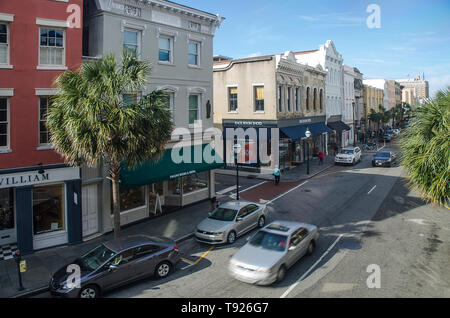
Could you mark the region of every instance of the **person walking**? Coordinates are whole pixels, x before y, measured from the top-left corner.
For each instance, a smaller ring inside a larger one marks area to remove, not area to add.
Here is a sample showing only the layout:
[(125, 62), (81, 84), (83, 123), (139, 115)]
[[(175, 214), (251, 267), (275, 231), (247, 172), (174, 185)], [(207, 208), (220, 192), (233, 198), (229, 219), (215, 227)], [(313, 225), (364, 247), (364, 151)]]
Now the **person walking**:
[(319, 165), (323, 165), (324, 163), (324, 156), (325, 158), (324, 152), (320, 150), (318, 154), (319, 160)]
[(280, 181), (281, 173), (279, 168), (278, 167), (277, 165), (274, 170), (275, 184), (278, 185)]

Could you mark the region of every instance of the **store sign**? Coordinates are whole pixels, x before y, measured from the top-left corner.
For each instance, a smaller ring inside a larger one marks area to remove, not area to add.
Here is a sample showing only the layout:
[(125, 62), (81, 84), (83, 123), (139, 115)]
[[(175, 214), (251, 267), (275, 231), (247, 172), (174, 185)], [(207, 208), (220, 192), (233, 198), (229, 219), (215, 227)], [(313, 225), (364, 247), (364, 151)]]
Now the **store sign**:
[(301, 124), (312, 123), (312, 119), (303, 119), (299, 120), (299, 123)]
[(32, 171), (0, 175), (0, 189), (3, 188), (17, 187), (34, 185), (43, 184), (51, 182), (59, 182), (67, 180), (72, 180), (79, 179), (80, 175), (79, 168), (63, 168), (59, 169), (48, 169), (41, 173), (37, 171)]

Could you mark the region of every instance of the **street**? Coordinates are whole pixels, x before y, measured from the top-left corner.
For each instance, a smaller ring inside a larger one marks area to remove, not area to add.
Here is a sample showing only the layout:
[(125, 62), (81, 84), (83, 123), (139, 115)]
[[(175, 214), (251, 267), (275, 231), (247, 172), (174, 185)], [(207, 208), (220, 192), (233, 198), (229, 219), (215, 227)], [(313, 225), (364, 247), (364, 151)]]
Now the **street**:
[[(450, 245), (450, 231), (443, 224), (449, 224), (448, 214), (440, 213), (422, 201), (418, 195), (409, 191), (400, 167), (386, 168), (371, 168), (371, 155), (365, 155), (362, 162), (354, 167), (333, 167), (270, 203), (269, 222), (277, 219), (300, 221), (317, 225), (320, 229), (320, 236), (315, 253), (302, 259), (290, 269), (284, 281), (269, 287), (262, 287), (245, 284), (231, 278), (227, 271), (228, 260), (244, 244), (254, 231), (237, 240), (233, 246), (210, 247), (190, 239), (178, 245), (184, 260), (178, 264), (174, 273), (167, 279), (160, 281), (150, 279), (109, 293), (104, 297), (198, 298), (253, 298), (312, 297), (450, 297), (450, 276), (447, 268)], [(380, 269), (380, 288), (369, 288), (368, 284), (373, 264)]]

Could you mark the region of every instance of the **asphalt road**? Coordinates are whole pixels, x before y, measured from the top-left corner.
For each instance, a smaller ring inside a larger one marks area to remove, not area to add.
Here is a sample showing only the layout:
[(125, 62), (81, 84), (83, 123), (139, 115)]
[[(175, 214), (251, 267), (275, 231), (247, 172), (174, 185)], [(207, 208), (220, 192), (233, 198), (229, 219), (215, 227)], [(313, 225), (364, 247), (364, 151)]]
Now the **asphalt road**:
[(408, 189), (401, 168), (371, 168), (371, 156), (366, 155), (360, 164), (354, 167), (334, 167), (271, 203), (269, 221), (281, 219), (311, 223), (319, 226), (321, 235), (314, 254), (301, 260), (290, 269), (284, 281), (269, 287), (252, 286), (235, 280), (226, 272), (229, 258), (247, 241), (254, 231), (241, 238), (232, 246), (211, 247), (197, 242), (192, 239), (182, 243), (179, 247), (186, 261), (181, 262), (172, 276), (162, 281), (152, 279), (111, 292), (105, 297), (222, 298), (332, 297), (449, 297), (450, 277), (448, 266), (450, 252), (449, 213), (425, 204), (418, 195)]
[[(275, 220), (290, 220), (316, 224), (320, 229), (320, 237), (313, 255), (302, 259), (290, 269), (284, 281), (268, 287), (253, 286), (235, 280), (227, 273), (228, 260), (256, 231), (249, 233), (230, 246), (212, 247), (190, 239), (180, 244), (179, 248), (185, 261), (180, 262), (171, 276), (163, 280), (150, 279), (124, 287), (109, 293), (104, 297), (169, 298), (277, 298), (336, 297), (450, 297), (450, 273), (448, 269), (450, 250), (450, 216), (447, 210), (435, 208), (424, 203), (416, 192), (409, 190), (400, 167), (386, 168), (371, 168), (371, 155), (366, 155), (361, 163), (353, 167), (334, 167), (270, 202), (269, 222)], [(234, 178), (221, 175), (218, 179), (218, 192), (233, 186)], [(257, 185), (261, 180), (245, 180), (242, 184), (244, 189)], [(226, 191), (227, 195), (236, 191)]]

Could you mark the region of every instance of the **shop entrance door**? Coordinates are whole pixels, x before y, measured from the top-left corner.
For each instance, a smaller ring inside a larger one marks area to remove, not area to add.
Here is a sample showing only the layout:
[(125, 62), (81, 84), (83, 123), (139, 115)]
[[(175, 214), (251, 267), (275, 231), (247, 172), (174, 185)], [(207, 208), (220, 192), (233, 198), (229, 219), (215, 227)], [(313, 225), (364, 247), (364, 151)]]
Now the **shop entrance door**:
[(93, 234), (98, 232), (98, 206), (97, 202), (98, 194), (98, 188), (97, 184), (92, 184), (94, 185), (89, 185), (83, 186), (82, 191), (82, 218), (83, 236), (85, 237)]
[(16, 229), (14, 201), (14, 188), (8, 188), (6, 189), (0, 189), (0, 246), (15, 243), (17, 242), (16, 235)]

